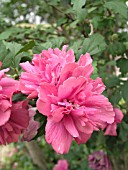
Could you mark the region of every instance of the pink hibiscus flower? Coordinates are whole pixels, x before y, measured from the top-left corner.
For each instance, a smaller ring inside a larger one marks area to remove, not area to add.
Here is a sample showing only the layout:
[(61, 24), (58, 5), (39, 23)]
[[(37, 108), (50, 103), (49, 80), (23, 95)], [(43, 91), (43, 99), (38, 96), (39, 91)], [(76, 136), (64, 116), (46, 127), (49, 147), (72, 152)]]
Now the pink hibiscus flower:
[(57, 48), (54, 49), (54, 50), (50, 48), (47, 50), (43, 50), (41, 54), (35, 54), (31, 64), (30, 62), (21, 63), (20, 65), (25, 72), (22, 73), (20, 79), (20, 90), (23, 92), (21, 93), (27, 94), (29, 98), (33, 98), (37, 97), (37, 89), (41, 82), (49, 82), (55, 84), (59, 76), (59, 73), (63, 67), (66, 63), (74, 62), (75, 60), (73, 49), (66, 52), (66, 50), (68, 46), (63, 46), (63, 47), (62, 51)]
[(111, 162), (110, 161), (107, 155), (104, 151), (100, 150), (98, 151), (96, 151), (89, 155), (89, 160), (88, 158), (89, 162), (89, 167), (94, 170), (112, 170)]
[(68, 164), (67, 160), (59, 160), (57, 164), (54, 166), (53, 170), (68, 170)]
[[(68, 73), (70, 69), (63, 69), (60, 78), (60, 84), (57, 86), (47, 83), (42, 83), (38, 90), (39, 94), (39, 98), (37, 102), (37, 107), (40, 113), (47, 116), (46, 133), (46, 141), (51, 144), (54, 150), (58, 153), (68, 153), (72, 140), (76, 140), (78, 144), (84, 143), (90, 138), (93, 131), (101, 128), (103, 129), (106, 123), (111, 124), (114, 122), (114, 118), (115, 114), (112, 106), (108, 99), (101, 94), (104, 90), (104, 86), (100, 78), (93, 80), (89, 78), (85, 78), (84, 66), (82, 71), (81, 69), (83, 76), (80, 76), (79, 70), (79, 66), (74, 63), (76, 66), (71, 73), (70, 70), (70, 78)], [(72, 64), (66, 65), (65, 67), (69, 67)]]
[[(74, 63), (74, 67), (76, 65), (74, 53), (72, 49), (66, 52), (68, 46), (67, 45), (63, 46), (62, 51), (57, 48), (53, 49), (43, 50), (41, 54), (35, 54), (31, 64), (30, 62), (21, 63), (20, 65), (25, 72), (22, 73), (20, 79), (20, 85), (19, 90), (23, 93), (29, 95), (28, 98), (36, 98), (38, 94), (37, 91), (38, 88), (42, 82), (47, 82), (56, 85), (58, 84), (60, 76), (62, 70), (65, 66), (66, 65), (70, 63)], [(87, 55), (86, 53), (86, 58), (85, 56), (85, 55), (81, 55), (80, 59), (81, 58), (85, 57), (84, 58), (86, 59), (82, 60), (79, 60), (77, 64), (77, 65), (81, 66), (76, 70), (77, 74), (78, 72), (80, 73), (83, 67), (86, 67), (86, 69), (83, 74), (87, 74), (88, 77), (92, 72), (93, 70), (91, 63), (92, 65), (92, 61), (88, 53)], [(86, 70), (88, 69), (89, 71)]]
[(115, 115), (114, 122), (111, 124), (107, 124), (107, 129), (106, 127), (105, 135), (117, 136), (117, 131), (116, 133), (117, 125), (118, 124), (120, 124), (123, 118), (123, 114), (121, 110), (117, 108), (114, 108)]
[(19, 138), (19, 137), (23, 130), (27, 128), (29, 122), (29, 118), (27, 106), (28, 102), (26, 101), (22, 102), (12, 103), (8, 100), (6, 99), (1, 99), (0, 102), (0, 145), (13, 142), (17, 142)]
[(29, 119), (27, 107), (28, 102), (22, 102), (12, 103), (12, 96), (16, 91), (17, 93), (18, 85), (18, 81), (12, 79), (5, 76), (4, 73), (5, 72), (6, 72), (10, 69), (0, 70), (0, 145), (4, 144), (18, 141), (18, 139), (23, 129), (25, 129), (28, 125)]

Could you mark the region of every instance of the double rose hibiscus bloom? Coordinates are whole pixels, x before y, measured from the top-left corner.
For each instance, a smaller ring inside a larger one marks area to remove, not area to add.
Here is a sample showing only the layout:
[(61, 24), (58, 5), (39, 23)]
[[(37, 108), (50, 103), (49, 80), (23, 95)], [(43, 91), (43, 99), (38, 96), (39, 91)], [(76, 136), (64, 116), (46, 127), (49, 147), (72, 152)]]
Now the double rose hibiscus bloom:
[(107, 128), (105, 134), (116, 135), (116, 124), (121, 122), (123, 117), (122, 112), (118, 109), (114, 110), (113, 107), (106, 97), (102, 93), (105, 87), (100, 77), (94, 80), (90, 77), (93, 72), (92, 60), (89, 54), (81, 55), (78, 62), (75, 62), (75, 58), (73, 50), (67, 51), (67, 46), (63, 46), (62, 51), (57, 48), (53, 49), (43, 50), (41, 54), (35, 54), (33, 58), (32, 63), (26, 62), (20, 64), (24, 72), (21, 73), (19, 91), (27, 95), (29, 99), (37, 99), (37, 108), (40, 113), (47, 117), (47, 123), (45, 129), (45, 137), (47, 142), (52, 145), (53, 149), (58, 153), (68, 153), (72, 140), (75, 140), (78, 144), (85, 143), (91, 136), (94, 131), (103, 130)]
[[(13, 142), (18, 142), (20, 136), (22, 133), (23, 138), (27, 140), (32, 139), (34, 135), (31, 131), (33, 128), (34, 125), (34, 131), (35, 133), (38, 127), (39, 129), (39, 123), (32, 120), (32, 113), (31, 109), (28, 108), (28, 102), (27, 100), (18, 102), (13, 102), (12, 99), (13, 94), (18, 93), (19, 82), (11, 78), (7, 77), (4, 73), (9, 71), (9, 69), (5, 69), (0, 71), (0, 145), (7, 144)], [(2, 64), (0, 61), (0, 68)], [(30, 128), (30, 124), (31, 122), (31, 126)]]
[[(13, 142), (17, 142), (22, 131), (26, 129), (28, 125), (29, 121), (29, 119), (27, 107), (27, 101), (14, 103), (13, 101), (12, 103), (12, 96), (16, 91), (17, 93), (18, 85), (18, 81), (14, 80), (11, 78), (6, 77), (4, 73), (8, 71), (8, 69), (6, 69), (0, 71), (0, 145)], [(0, 63), (1, 66), (3, 64), (1, 63)]]
[[(62, 51), (57, 48), (53, 49), (43, 50), (41, 54), (35, 54), (31, 63), (29, 62), (21, 63), (20, 65), (24, 71), (21, 74), (19, 81), (13, 79), (6, 76), (4, 72), (8, 72), (8, 69), (2, 70), (0, 72), (0, 139), (0, 145), (13, 142), (17, 142), (22, 133), (22, 139), (29, 141), (35, 136), (39, 127), (39, 123), (34, 120), (35, 111), (36, 109), (42, 114), (47, 117), (47, 123), (45, 129), (45, 137), (47, 142), (52, 145), (53, 149), (58, 153), (68, 153), (73, 139), (79, 144), (84, 143), (91, 137), (93, 131), (104, 130), (106, 127), (105, 135), (116, 135), (116, 125), (121, 122), (123, 115), (119, 109), (114, 109), (110, 102), (108, 100), (102, 93), (105, 89), (104, 85), (101, 78), (97, 78), (94, 80), (90, 77), (93, 73), (92, 60), (89, 53), (80, 56), (78, 62), (75, 62), (75, 57), (72, 49), (67, 52), (67, 46), (63, 46)], [(18, 92), (28, 95), (28, 100), (17, 102), (12, 102), (12, 96)], [(35, 110), (27, 104), (30, 99), (37, 99), (36, 105), (38, 106)]]

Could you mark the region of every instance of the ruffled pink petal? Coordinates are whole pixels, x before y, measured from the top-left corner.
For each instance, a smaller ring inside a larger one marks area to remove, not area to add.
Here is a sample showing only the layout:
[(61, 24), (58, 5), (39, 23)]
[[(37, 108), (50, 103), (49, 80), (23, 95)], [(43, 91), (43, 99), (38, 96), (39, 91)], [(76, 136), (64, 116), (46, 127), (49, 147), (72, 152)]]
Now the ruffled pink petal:
[(41, 77), (39, 77), (33, 73), (33, 76), (32, 73), (25, 72), (24, 71), (21, 75), (20, 79), (19, 88), (18, 90), (27, 95), (30, 94), (29, 98), (33, 98), (31, 97), (36, 98), (37, 96), (38, 95), (34, 95), (32, 94), (36, 94), (37, 89), (39, 85)]
[(94, 80), (91, 79), (89, 80), (92, 85), (93, 85), (93, 89), (92, 90), (94, 94), (100, 94), (105, 90), (105, 86), (102, 81), (102, 79), (98, 77), (99, 78), (97, 78)]
[(58, 89), (58, 96), (60, 100), (65, 99), (72, 99), (78, 91), (82, 88), (83, 88), (83, 86), (86, 82), (86, 80), (82, 77), (77, 78), (73, 77), (72, 77), (68, 78), (68, 79), (64, 81), (63, 85), (60, 85)]
[(77, 130), (74, 122), (71, 116), (69, 115), (66, 116), (66, 114), (63, 119), (63, 123), (67, 131), (74, 137), (78, 137), (79, 135), (78, 131)]
[(64, 108), (62, 107), (60, 107), (54, 110), (53, 111), (52, 113), (53, 119), (56, 123), (57, 122), (62, 121), (60, 120), (64, 117), (63, 110), (64, 112)]
[(117, 126), (117, 124), (121, 123), (121, 122), (123, 118), (123, 114), (121, 110), (117, 108), (114, 108), (115, 116), (115, 118), (114, 123), (105, 125), (108, 126), (106, 128), (105, 135), (107, 135), (116, 136), (117, 134), (116, 130)]
[(28, 107), (28, 101), (23, 101), (21, 102), (13, 103), (11, 110), (12, 112), (10, 120), (11, 121), (12, 121), (15, 125), (16, 123), (19, 128), (21, 127), (22, 129), (26, 129), (29, 123), (29, 118), (30, 120), (29, 116)]
[(86, 123), (83, 119), (82, 121), (82, 117), (81, 120), (79, 117), (79, 120), (75, 119), (74, 122), (75, 120), (75, 124), (79, 132), (82, 132), (86, 134), (92, 134), (92, 133), (94, 129), (93, 125), (91, 123), (87, 122)]
[(9, 119), (11, 114), (11, 112), (10, 107), (8, 110), (4, 112), (0, 110), (0, 126), (4, 125)]
[(113, 123), (108, 125), (104, 134), (107, 135), (113, 136), (117, 136), (117, 134), (116, 130), (117, 126), (115, 122)]
[(79, 59), (77, 63), (81, 66), (93, 65), (92, 64), (92, 60), (89, 53), (87, 53), (84, 55), (82, 54)]
[(35, 90), (36, 91), (32, 91), (32, 93), (28, 95), (28, 99), (33, 99), (37, 97), (38, 96), (38, 92)]
[(50, 84), (46, 83), (42, 83), (38, 90), (38, 94), (39, 92), (38, 96), (39, 98), (37, 102), (37, 107), (40, 113), (41, 113), (48, 116), (52, 113), (50, 113), (51, 111), (51, 105), (52, 97), (51, 99), (50, 95), (53, 96), (54, 99), (54, 94), (55, 96), (57, 92), (56, 87)]
[(6, 78), (2, 78), (0, 82), (0, 86), (2, 86), (2, 91), (0, 91), (1, 94), (5, 95), (9, 98), (11, 98), (14, 92), (16, 92), (18, 90), (19, 82), (11, 78), (5, 77)]
[(122, 120), (124, 116), (121, 110), (117, 108), (114, 108), (115, 115), (115, 119), (116, 123), (121, 123)]
[(90, 65), (86, 66), (79, 66), (76, 68), (74, 70), (72, 74), (73, 77), (77, 77), (82, 76), (88, 78), (90, 77), (93, 71), (92, 66)]
[(62, 122), (56, 122), (58, 123), (54, 122), (51, 118), (48, 118), (45, 130), (46, 130), (46, 135), (45, 137), (47, 142), (52, 145), (53, 148), (56, 152), (61, 154), (68, 153), (72, 140), (72, 137), (65, 128)]
[(20, 65), (24, 71), (26, 71), (34, 73), (35, 71), (35, 67), (27, 61), (23, 63), (20, 63)]
[(0, 126), (4, 125), (10, 118), (11, 112), (11, 106), (12, 106), (9, 100), (5, 99), (1, 99), (3, 100), (0, 100)]
[(82, 132), (79, 132), (79, 136), (80, 137), (76, 138), (75, 139), (78, 144), (86, 143), (89, 139), (90, 138), (92, 133), (90, 134), (86, 134)]
[[(4, 123), (6, 124), (1, 125), (0, 128), (0, 145), (7, 144), (8, 142), (8, 144), (12, 142), (17, 142), (19, 138), (22, 133), (22, 131), (28, 127), (29, 119), (28, 111), (27, 104), (28, 106), (28, 101), (23, 101), (21, 102), (13, 103), (11, 109), (10, 107), (11, 112), (10, 116), (7, 122)], [(6, 113), (5, 114), (6, 116)]]
[(99, 122), (98, 121), (108, 122), (106, 123), (112, 123), (114, 122), (115, 112), (114, 113), (113, 108), (111, 104), (105, 96), (101, 95), (92, 95), (94, 96), (90, 96), (86, 99), (85, 104), (86, 107), (89, 107), (98, 109), (99, 111), (98, 113), (93, 115), (92, 117), (92, 115), (88, 115), (91, 120)]
[(61, 71), (60, 75), (59, 84), (61, 84), (70, 77), (72, 77), (73, 71), (78, 65), (75, 63), (69, 63), (65, 65), (65, 66)]

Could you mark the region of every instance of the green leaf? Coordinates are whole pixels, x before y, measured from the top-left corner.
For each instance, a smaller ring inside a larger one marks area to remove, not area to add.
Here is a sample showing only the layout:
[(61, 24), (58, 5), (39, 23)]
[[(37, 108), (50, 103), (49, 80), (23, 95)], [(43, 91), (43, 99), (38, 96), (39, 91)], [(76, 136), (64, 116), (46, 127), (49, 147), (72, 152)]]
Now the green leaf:
[(94, 16), (91, 21), (92, 25), (93, 25), (94, 29), (98, 29), (97, 28), (101, 20), (101, 16)]
[(92, 65), (94, 69), (93, 74), (91, 76), (92, 79), (96, 79), (98, 76), (97, 61), (93, 61)]
[(11, 66), (15, 63), (12, 62), (14, 62), (13, 57), (14, 56), (12, 52), (7, 48), (8, 42), (7, 44), (4, 40), (3, 42), (0, 42), (0, 50), (1, 48), (0, 53), (0, 61), (2, 61), (2, 68), (6, 68)]
[(108, 48), (108, 52), (114, 56), (119, 55), (123, 55), (124, 54), (126, 49), (124, 44), (120, 42), (115, 42), (110, 44), (109, 44)]
[(71, 2), (73, 5), (73, 9), (76, 11), (80, 9), (81, 8), (83, 7), (81, 6), (84, 6), (86, 2), (86, 0), (71, 0)]
[(35, 42), (33, 40), (29, 42), (28, 42), (24, 47), (19, 50), (16, 54), (17, 55), (22, 52), (27, 51), (30, 49), (31, 49), (35, 46)]
[[(52, 42), (48, 41), (48, 42), (40, 44), (38, 44), (32, 48), (33, 53), (35, 54), (39, 54), (43, 51), (41, 50), (47, 50), (48, 48), (52, 48), (53, 46)], [(57, 44), (56, 46), (54, 41), (53, 43), (54, 43), (55, 47), (57, 47)], [(53, 41), (55, 40), (51, 40)]]
[(37, 45), (32, 48), (33, 53), (36, 54), (40, 54), (44, 48), (42, 44), (41, 45)]
[(124, 73), (128, 73), (128, 59), (124, 58), (122, 58), (116, 61), (117, 65), (118, 68), (119, 66), (121, 73), (126, 74)]
[(48, 41), (48, 42), (42, 44), (43, 47), (42, 50), (45, 49), (52, 48), (53, 44), (52, 46), (52, 42)]
[(80, 9), (77, 13), (77, 18), (80, 22), (81, 21), (86, 19), (87, 12), (85, 8), (84, 9)]
[(78, 50), (80, 47), (82, 43), (82, 40), (76, 40), (78, 41), (74, 42), (72, 46), (70, 46), (70, 49), (73, 49), (75, 54), (77, 54)]
[(122, 95), (125, 101), (128, 102), (128, 81), (124, 82), (124, 83), (121, 87), (121, 89)]
[(2, 43), (4, 42), (0, 41), (0, 61), (2, 61), (3, 63), (3, 61), (7, 55), (8, 51), (7, 53), (6, 46)]
[(12, 66), (13, 68), (14, 66), (13, 60), (14, 62), (13, 58), (13, 54), (11, 52), (9, 53), (5, 56), (3, 60), (1, 60), (2, 62), (2, 68), (8, 68)]
[(73, 9), (75, 12), (77, 16), (77, 19), (80, 21), (85, 19), (87, 14), (87, 12), (85, 8), (81, 8), (85, 5), (86, 1), (87, 0), (72, 0), (71, 2), (73, 5)]
[(12, 100), (14, 102), (18, 101), (22, 101), (28, 98), (27, 97), (27, 96), (21, 93), (13, 95)]
[[(3, 41), (3, 44), (1, 41), (0, 46), (0, 47), (4, 50), (0, 51), (0, 61), (2, 61), (3, 65), (2, 63), (2, 68), (6, 68), (9, 67), (13, 69), (19, 68), (19, 64), (21, 60), (22, 57), (26, 57), (26, 52), (23, 51), (26, 51), (35, 45), (34, 41), (32, 41), (24, 46), (24, 47), (17, 43), (14, 42), (10, 43), (12, 42), (7, 42)], [(30, 61), (30, 58), (29, 59)]]
[(27, 55), (23, 52), (21, 53), (20, 53), (14, 57), (14, 67), (17, 68), (19, 67), (19, 63), (20, 63), (22, 57), (25, 57)]
[(109, 88), (114, 87), (120, 84), (120, 82), (119, 77), (114, 76), (110, 76), (112, 77), (109, 77), (107, 81), (106, 80), (105, 85)]
[(99, 131), (97, 138), (97, 139), (96, 143), (97, 147), (103, 145), (105, 143), (105, 139), (103, 131)]
[(88, 38), (85, 38), (85, 39), (82, 46), (83, 46), (82, 50), (80, 50), (80, 53), (83, 54), (87, 52), (91, 54), (92, 55), (96, 54), (103, 51), (105, 49), (106, 45), (105, 41), (103, 36), (97, 33), (92, 35)]
[(13, 33), (10, 31), (6, 31), (0, 34), (0, 40), (4, 40), (9, 38), (9, 36)]
[(127, 123), (123, 121), (120, 126), (120, 131), (119, 135), (122, 140), (123, 141), (127, 141), (128, 137), (128, 132), (127, 134), (128, 130), (128, 124)]
[(116, 61), (114, 60), (112, 60), (106, 63), (106, 64), (110, 66), (116, 66)]
[(59, 38), (55, 38), (51, 40), (52, 46), (52, 48), (56, 48), (56, 47), (60, 48), (62, 44), (66, 41), (65, 37), (57, 37)]
[(90, 13), (97, 9), (97, 7), (92, 7), (88, 9), (88, 13)]
[(28, 61), (31, 62), (32, 58), (31, 54), (28, 52), (23, 52), (18, 55), (18, 56), (22, 55), (20, 62), (24, 62)]
[(114, 105), (112, 106), (116, 106), (118, 104), (122, 97), (121, 93), (119, 89), (120, 88), (116, 88), (116, 92), (115, 93), (111, 95), (110, 100), (109, 98), (110, 102)]
[(64, 18), (60, 18), (57, 22), (58, 27), (59, 26), (65, 24), (67, 22), (67, 18), (66, 17), (62, 17)]
[(106, 2), (105, 7), (109, 9), (115, 11), (113, 12), (118, 13), (123, 17), (127, 19), (127, 8), (124, 2), (122, 0), (122, 2), (117, 0), (115, 1), (117, 2), (113, 1)]
[(3, 41), (3, 42), (6, 47), (7, 50), (8, 48), (14, 57), (19, 51), (22, 47), (22, 45), (15, 42), (7, 42)]

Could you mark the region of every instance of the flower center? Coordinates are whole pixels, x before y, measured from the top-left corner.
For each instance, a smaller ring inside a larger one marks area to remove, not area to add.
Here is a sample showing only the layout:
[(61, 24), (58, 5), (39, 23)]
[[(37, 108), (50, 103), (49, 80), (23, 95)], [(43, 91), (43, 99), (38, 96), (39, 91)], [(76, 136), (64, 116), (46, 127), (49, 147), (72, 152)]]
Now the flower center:
[(78, 106), (80, 105), (73, 103), (75, 102), (72, 102), (66, 99), (65, 98), (62, 102), (58, 102), (58, 105), (64, 107), (65, 109), (65, 110), (69, 111), (73, 110), (80, 107)]

